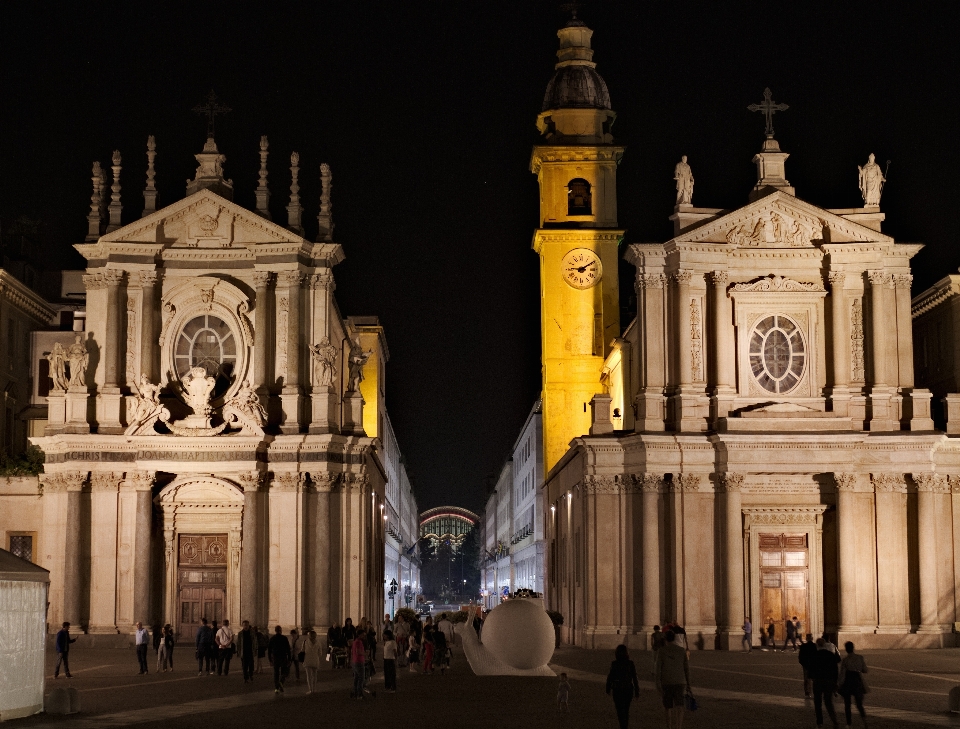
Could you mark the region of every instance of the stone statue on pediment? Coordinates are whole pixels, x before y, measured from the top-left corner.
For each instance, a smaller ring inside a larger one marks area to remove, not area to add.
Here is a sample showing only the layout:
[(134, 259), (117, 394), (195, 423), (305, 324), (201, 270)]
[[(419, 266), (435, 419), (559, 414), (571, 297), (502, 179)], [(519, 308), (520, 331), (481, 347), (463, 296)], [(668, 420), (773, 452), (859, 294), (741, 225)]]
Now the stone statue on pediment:
[(249, 381), (245, 380), (235, 395), (224, 404), (223, 411), (224, 420), (239, 426), (243, 434), (256, 435), (264, 435), (263, 428), (267, 421), (267, 414), (260, 401), (259, 397)]
[(50, 364), (50, 376), (53, 381), (55, 389), (65, 391), (68, 389), (70, 384), (66, 369), (67, 359), (67, 354), (61, 343), (56, 342), (52, 350), (45, 357)]
[(70, 370), (69, 387), (86, 387), (86, 377), (89, 361), (89, 353), (82, 340), (82, 335), (78, 333), (75, 337), (75, 342), (68, 347), (66, 351), (66, 359), (69, 365)]
[(673, 179), (677, 182), (677, 192), (676, 205), (688, 205), (692, 204), (692, 197), (694, 182), (691, 168), (687, 161), (687, 156), (683, 155), (680, 162), (676, 165)]
[(311, 346), (310, 350), (315, 362), (316, 369), (315, 374), (317, 385), (321, 387), (332, 385), (337, 372), (336, 362), (337, 354), (337, 349), (331, 343), (329, 337), (325, 336), (320, 342)]
[(353, 392), (358, 391), (359, 384), (363, 379), (362, 371), (373, 351), (364, 352), (359, 342), (353, 342), (349, 356), (349, 366), (348, 385), (347, 392)]
[(193, 367), (183, 376), (181, 383), (186, 403), (193, 411), (195, 415), (207, 417), (211, 414), (210, 398), (216, 383), (215, 378), (208, 376), (205, 367)]
[(886, 180), (885, 176), (879, 165), (875, 161), (875, 154), (869, 154), (867, 163), (863, 166), (858, 166), (859, 176), (859, 185), (863, 198), (865, 207), (874, 207), (879, 206), (880, 199), (882, 192), (883, 186)]
[(138, 394), (135, 399), (132, 410), (128, 419), (129, 425), (125, 431), (125, 435), (133, 435), (154, 434), (153, 426), (158, 420), (168, 421), (171, 413), (159, 402), (160, 386), (152, 383), (146, 375), (141, 375), (139, 383), (136, 387)]

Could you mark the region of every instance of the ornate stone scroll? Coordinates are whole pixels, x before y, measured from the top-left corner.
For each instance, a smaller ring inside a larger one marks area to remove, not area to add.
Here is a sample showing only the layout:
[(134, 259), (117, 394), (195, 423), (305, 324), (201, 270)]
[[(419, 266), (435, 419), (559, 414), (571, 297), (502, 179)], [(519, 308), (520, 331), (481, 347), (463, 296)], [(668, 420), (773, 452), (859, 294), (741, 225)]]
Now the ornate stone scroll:
[(250, 435), (263, 436), (267, 417), (266, 412), (261, 404), (258, 396), (247, 379), (241, 386), (236, 395), (225, 403), (222, 411), (224, 420), (232, 427), (238, 424), (242, 435)]
[(141, 375), (139, 384), (135, 386), (138, 392), (129, 419), (129, 425), (124, 432), (125, 435), (155, 435), (154, 425), (159, 420), (166, 422), (170, 417), (170, 411), (161, 404), (159, 398), (160, 386), (151, 383), (146, 375)]
[(690, 315), (691, 359), (692, 379), (696, 382), (703, 381), (703, 359), (702, 348), (701, 315), (700, 303), (699, 298), (692, 298), (690, 305)]
[(136, 382), (137, 376), (137, 365), (139, 361), (138, 330), (137, 322), (138, 316), (136, 297), (127, 296), (126, 311), (127, 316), (126, 329), (125, 364), (125, 382), (130, 383)]
[(863, 382), (865, 378), (864, 353), (864, 337), (862, 303), (858, 297), (852, 302), (851, 311), (851, 379), (855, 382)]
[(754, 282), (742, 283), (735, 284), (731, 289), (735, 292), (824, 292), (825, 290), (821, 282), (800, 282), (777, 275), (772, 275)]
[(237, 475), (237, 479), (245, 493), (258, 491), (262, 487), (263, 474), (259, 471), (249, 471), (247, 472), (242, 472)]

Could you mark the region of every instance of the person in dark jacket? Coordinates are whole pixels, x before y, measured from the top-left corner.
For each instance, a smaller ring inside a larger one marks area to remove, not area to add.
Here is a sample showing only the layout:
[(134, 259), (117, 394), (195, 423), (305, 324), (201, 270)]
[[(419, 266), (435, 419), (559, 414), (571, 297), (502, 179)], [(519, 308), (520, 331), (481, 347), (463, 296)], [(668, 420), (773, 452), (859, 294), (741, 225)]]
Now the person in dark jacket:
[(282, 626), (275, 626), (275, 634), (271, 638), (268, 645), (268, 658), (274, 670), (275, 693), (283, 693), (284, 689), (283, 685), (289, 670), (289, 664), (291, 656), (291, 647), (287, 638), (283, 633)]
[(214, 672), (210, 669), (215, 666), (215, 661), (211, 661), (211, 654), (214, 644), (214, 632), (208, 624), (207, 618), (202, 618), (200, 627), (197, 632), (196, 639), (196, 657), (198, 661), (198, 675), (203, 675), (205, 672), (211, 676)]
[(55, 647), (57, 655), (57, 661), (54, 676), (55, 679), (59, 677), (60, 668), (62, 663), (67, 678), (72, 678), (69, 667), (68, 656), (70, 644), (76, 642), (76, 639), (71, 639), (69, 634), (70, 622), (63, 622), (61, 630), (57, 633), (55, 641)]
[(245, 683), (253, 680), (254, 662), (257, 648), (256, 643), (256, 636), (251, 628), (249, 621), (244, 620), (242, 623), (242, 628), (237, 637), (237, 647), (240, 655), (244, 680)]
[(615, 650), (615, 659), (611, 664), (606, 683), (606, 694), (612, 695), (621, 729), (627, 729), (629, 720), (629, 708), (633, 698), (639, 698), (639, 685), (635, 665), (628, 657), (627, 646), (620, 644)]
[(806, 634), (806, 641), (799, 647), (798, 660), (802, 668), (804, 690), (806, 698), (812, 698), (812, 678), (811, 673), (813, 669), (813, 664), (817, 649), (812, 634)]
[(822, 704), (826, 705), (827, 713), (830, 717), (834, 727), (838, 726), (836, 715), (833, 703), (833, 696), (837, 689), (838, 669), (841, 660), (839, 655), (826, 647), (826, 642), (821, 638), (816, 641), (817, 650), (812, 665), (813, 692), (816, 718), (818, 728), (823, 726), (823, 715)]

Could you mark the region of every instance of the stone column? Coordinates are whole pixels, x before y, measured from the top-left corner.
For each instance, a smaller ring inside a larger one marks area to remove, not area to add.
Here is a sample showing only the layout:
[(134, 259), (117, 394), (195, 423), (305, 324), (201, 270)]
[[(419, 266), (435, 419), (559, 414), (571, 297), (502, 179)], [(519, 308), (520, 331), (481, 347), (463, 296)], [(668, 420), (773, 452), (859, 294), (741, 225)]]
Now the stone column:
[(641, 547), (642, 551), (643, 586), (642, 599), (642, 632), (650, 635), (653, 631), (653, 627), (661, 621), (660, 568), (659, 500), (662, 492), (664, 479), (662, 474), (644, 474), (642, 485), (642, 513), (643, 523)]
[(734, 327), (732, 319), (732, 302), (727, 294), (728, 272), (721, 270), (713, 271), (710, 277), (713, 288), (713, 351), (716, 379), (714, 390), (715, 404), (715, 417), (726, 417), (731, 409), (733, 400), (736, 394), (736, 357), (734, 335)]
[(897, 344), (896, 350), (899, 373), (899, 387), (904, 388), (912, 388), (914, 384), (913, 344), (911, 306), (911, 291), (912, 275), (906, 274), (896, 274), (892, 278), (895, 289), (895, 297)]
[(327, 472), (311, 473), (311, 477), (316, 493), (316, 534), (315, 563), (314, 627), (320, 632), (331, 624), (331, 549), (330, 504), (331, 494), (339, 478), (339, 474)]
[(139, 472), (129, 475), (127, 480), (132, 483), (136, 491), (136, 507), (134, 567), (134, 621), (141, 621), (146, 625), (150, 625), (153, 617), (152, 612), (150, 588), (152, 581), (151, 569), (152, 519), (153, 510), (152, 489), (155, 474), (151, 472)]
[(158, 346), (158, 336), (156, 327), (158, 306), (156, 296), (157, 271), (139, 271), (138, 276), (142, 292), (141, 320), (140, 367), (141, 374), (146, 376), (151, 383), (156, 383), (158, 377), (159, 357), (157, 350)]
[(723, 584), (725, 603), (725, 622), (722, 638), (725, 649), (732, 650), (742, 642), (742, 627), (745, 616), (744, 593), (744, 567), (742, 502), (741, 491), (744, 475), (739, 473), (724, 473), (720, 479), (720, 485), (724, 493), (724, 553)]
[(295, 434), (299, 432), (300, 386), (300, 341), (301, 337), (300, 296), (301, 285), (304, 275), (298, 271), (284, 271), (279, 274), (281, 284), (286, 287), (287, 297), (286, 362), (286, 371), (284, 375), (284, 383), (281, 394), (282, 409), (280, 429), (283, 434)]
[(831, 318), (830, 335), (832, 342), (832, 377), (828, 382), (827, 394), (829, 395), (833, 411), (837, 416), (846, 417), (850, 412), (850, 390), (851, 368), (850, 355), (851, 345), (848, 302), (844, 292), (846, 274), (841, 271), (829, 272), (829, 281), (831, 289)]
[(858, 530), (854, 508), (855, 492), (857, 481), (857, 475), (852, 473), (835, 473), (834, 478), (836, 486), (837, 530), (839, 573), (839, 591), (840, 595), (839, 610), (840, 615), (838, 631), (846, 633), (851, 632), (860, 632), (858, 612), (856, 569), (857, 565), (856, 539)]
[(118, 590), (118, 548), (119, 486), (124, 477), (123, 472), (101, 471), (92, 471), (90, 481), (90, 602), (87, 632), (116, 635), (118, 631)]
[[(311, 384), (310, 407), (311, 416), (308, 432), (312, 434), (323, 434), (338, 431), (339, 401), (336, 385), (322, 385), (318, 383), (318, 365), (316, 357), (311, 354), (310, 361), (310, 379)], [(326, 338), (328, 342), (329, 328), (328, 323), (330, 307), (330, 298), (335, 288), (334, 276), (329, 272), (312, 275), (311, 280), (313, 294), (313, 318), (312, 335), (313, 341), (317, 346)]]
[(928, 473), (912, 474), (917, 487), (917, 506), (919, 570), (920, 616), (919, 633), (939, 633), (938, 593), (937, 584), (937, 558), (938, 548), (935, 526), (938, 520), (936, 512), (936, 503), (935, 494), (940, 476)]
[(638, 315), (645, 324), (642, 330), (643, 343), (642, 358), (639, 364), (640, 372), (639, 393), (637, 397), (637, 431), (663, 431), (665, 427), (664, 420), (666, 416), (664, 388), (667, 383), (665, 348), (667, 329), (665, 325), (664, 296), (666, 275), (659, 273), (637, 273), (636, 286), (639, 310)]
[(904, 635), (910, 632), (909, 605), (909, 563), (907, 505), (906, 487), (902, 474), (872, 473), (871, 477), (875, 492), (876, 532), (877, 543), (882, 546), (877, 552), (878, 619), (877, 633)]
[(253, 385), (263, 399), (269, 385), (267, 367), (267, 353), (269, 337), (268, 300), (268, 290), (273, 274), (267, 271), (255, 271), (253, 275), (255, 290), (254, 331), (254, 357), (253, 368), (254, 380)]
[(242, 620), (248, 620), (253, 625), (260, 625), (259, 594), (260, 578), (258, 573), (262, 550), (260, 531), (260, 492), (262, 475), (258, 470), (239, 474), (239, 478), (244, 494), (241, 542), (242, 546), (240, 572), (240, 616)]
[(678, 350), (678, 368), (676, 384), (683, 388), (689, 389), (693, 383), (692, 368), (692, 354), (690, 334), (690, 304), (691, 300), (690, 289), (690, 283), (692, 279), (692, 272), (688, 270), (679, 270), (672, 275), (675, 283), (675, 302), (676, 338)]
[(82, 571), (81, 550), (81, 497), (84, 484), (88, 474), (79, 472), (69, 472), (63, 474), (67, 495), (66, 536), (66, 555), (64, 567), (64, 595), (63, 620), (79, 628), (81, 624), (81, 575)]
[(121, 392), (119, 387), (124, 369), (121, 360), (121, 342), (122, 336), (120, 314), (120, 286), (125, 272), (115, 269), (104, 269), (102, 273), (106, 291), (106, 327), (104, 340), (101, 344), (101, 355), (104, 366), (104, 382), (98, 397), (98, 432), (104, 434), (121, 434), (124, 429), (121, 423)]
[(870, 342), (870, 349), (872, 364), (872, 385), (870, 389), (870, 431), (887, 431), (899, 429), (896, 414), (892, 410), (893, 403), (891, 398), (894, 391), (890, 386), (896, 379), (896, 358), (889, 358), (891, 330), (895, 312), (887, 308), (887, 287), (892, 285), (890, 277), (884, 270), (872, 270), (867, 272), (870, 282), (871, 321)]

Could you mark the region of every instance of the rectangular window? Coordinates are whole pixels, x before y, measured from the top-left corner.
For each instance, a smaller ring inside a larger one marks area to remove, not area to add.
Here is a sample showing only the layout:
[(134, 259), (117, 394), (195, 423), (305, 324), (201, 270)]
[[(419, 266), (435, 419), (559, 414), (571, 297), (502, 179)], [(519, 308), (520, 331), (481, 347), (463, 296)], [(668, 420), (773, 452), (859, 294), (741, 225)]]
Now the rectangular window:
[(31, 562), (34, 562), (34, 538), (33, 534), (13, 533), (9, 537), (9, 551), (16, 556)]
[(781, 572), (767, 572), (763, 574), (762, 581), (763, 588), (781, 588)]
[(782, 565), (782, 552), (775, 552), (761, 551), (761, 566), (766, 567), (778, 567)]
[(806, 566), (806, 552), (797, 552), (787, 551), (785, 554), (785, 565), (789, 567), (797, 567)]
[(800, 571), (785, 572), (785, 587), (789, 589), (801, 589), (805, 587), (805, 572)]

